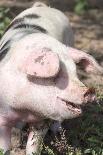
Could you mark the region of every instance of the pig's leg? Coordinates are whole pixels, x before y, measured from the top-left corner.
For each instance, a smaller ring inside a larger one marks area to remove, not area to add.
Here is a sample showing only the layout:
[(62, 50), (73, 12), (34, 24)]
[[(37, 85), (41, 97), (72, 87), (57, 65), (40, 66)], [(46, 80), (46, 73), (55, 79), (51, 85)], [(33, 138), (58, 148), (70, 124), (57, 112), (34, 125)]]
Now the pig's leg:
[(39, 155), (41, 154), (42, 141), (44, 137), (48, 130), (48, 126), (42, 125), (43, 126), (38, 126), (41, 128), (36, 128), (32, 126), (31, 130), (29, 134), (26, 148), (26, 155), (33, 155), (33, 153)]
[(11, 142), (11, 127), (3, 126), (4, 125), (0, 126), (0, 149), (2, 149), (5, 154), (5, 155), (9, 155), (10, 146)]

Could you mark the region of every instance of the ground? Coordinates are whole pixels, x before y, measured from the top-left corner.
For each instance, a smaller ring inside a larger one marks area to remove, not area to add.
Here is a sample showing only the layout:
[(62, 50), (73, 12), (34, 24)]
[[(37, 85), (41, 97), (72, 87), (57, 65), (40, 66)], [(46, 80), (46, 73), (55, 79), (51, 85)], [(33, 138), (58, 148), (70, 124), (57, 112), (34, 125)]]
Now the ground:
[[(70, 19), (74, 32), (75, 36), (75, 47), (83, 50), (89, 53), (94, 56), (99, 63), (103, 66), (103, 19), (103, 14), (102, 10), (91, 10), (87, 12), (86, 12), (84, 16), (79, 16), (74, 13), (72, 13), (66, 12), (66, 14)], [(86, 84), (94, 85), (94, 83), (101, 86), (103, 85), (101, 84), (103, 80), (102, 76), (95, 76), (90, 75), (90, 78), (82, 79)], [(103, 90), (103, 87), (102, 88)]]
[[(75, 47), (79, 49), (81, 49), (89, 53), (94, 56), (99, 63), (103, 66), (103, 11), (101, 10), (91, 10), (87, 12), (82, 16), (77, 15), (73, 12), (65, 12), (66, 14), (69, 18), (75, 35)], [(87, 149), (89, 145), (86, 141), (84, 145), (84, 140), (88, 140), (82, 136), (85, 136), (84, 133), (82, 134), (81, 128), (80, 124), (84, 125), (83, 122), (84, 117), (83, 119), (74, 119), (74, 121), (72, 120), (73, 121), (66, 122), (63, 124), (66, 131), (66, 138), (69, 137), (70, 141), (70, 145), (73, 147), (81, 148), (81, 149), (87, 147)], [(83, 74), (80, 70), (79, 75), (80, 79), (87, 85), (91, 85), (97, 88), (98, 88), (100, 94), (102, 94), (103, 88), (103, 77), (98, 75), (86, 75), (84, 72)], [(23, 155), (25, 154), (25, 150), (20, 148), (20, 133), (19, 131), (14, 129), (12, 137), (12, 146), (13, 150), (11, 152), (12, 155)], [(96, 122), (103, 121), (103, 110), (102, 108), (102, 112), (98, 114), (97, 112), (92, 114), (92, 116), (94, 119), (98, 117), (100, 119)], [(51, 143), (48, 145), (51, 146), (52, 141), (53, 141), (49, 134), (46, 136), (45, 145), (47, 142)], [(89, 134), (88, 138), (89, 137), (91, 132), (93, 132), (94, 128), (92, 127), (91, 126), (91, 131), (89, 127), (89, 132), (83, 128), (83, 133), (84, 131), (87, 137), (87, 131)], [(70, 137), (74, 134), (69, 135), (69, 130), (71, 134), (73, 130), (75, 132), (74, 136)], [(78, 137), (75, 138), (75, 134), (77, 134)], [(58, 154), (60, 155), (64, 154), (59, 152)], [(80, 136), (79, 130), (80, 129), (81, 134)], [(99, 131), (99, 133), (103, 133), (101, 132)], [(92, 126), (93, 124), (89, 125)], [(95, 121), (94, 124), (95, 126)], [(101, 141), (103, 140), (102, 138)], [(81, 142), (80, 140), (81, 138)]]

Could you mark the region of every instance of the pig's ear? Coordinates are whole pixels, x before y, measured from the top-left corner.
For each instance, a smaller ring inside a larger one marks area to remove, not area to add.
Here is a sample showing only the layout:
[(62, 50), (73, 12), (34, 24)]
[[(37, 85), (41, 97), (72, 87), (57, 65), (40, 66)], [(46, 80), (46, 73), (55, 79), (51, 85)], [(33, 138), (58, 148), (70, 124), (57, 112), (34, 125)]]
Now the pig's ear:
[(69, 47), (69, 54), (74, 61), (76, 63), (80, 65), (86, 72), (91, 73), (103, 74), (103, 69), (96, 61), (92, 56), (82, 51), (78, 50), (74, 48)]
[(42, 48), (44, 49), (35, 49), (37, 50), (30, 53), (30, 54), (26, 59), (22, 66), (22, 71), (24, 72), (28, 75), (35, 76), (33, 77), (46, 78), (54, 77), (58, 74), (60, 67), (59, 62), (59, 58), (57, 54), (52, 52), (51, 50), (47, 48)]
[(33, 6), (31, 7), (47, 7), (47, 5), (41, 2), (35, 2)]

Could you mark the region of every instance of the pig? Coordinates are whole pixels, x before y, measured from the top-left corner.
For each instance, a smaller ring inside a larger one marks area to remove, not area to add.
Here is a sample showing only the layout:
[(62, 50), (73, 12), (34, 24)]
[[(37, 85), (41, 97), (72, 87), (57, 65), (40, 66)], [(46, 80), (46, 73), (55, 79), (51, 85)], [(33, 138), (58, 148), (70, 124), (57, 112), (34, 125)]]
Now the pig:
[[(62, 12), (56, 9), (49, 7), (43, 3), (41, 2), (36, 2), (31, 8), (27, 9), (18, 15), (11, 23), (6, 30), (0, 42), (0, 60), (2, 60), (5, 56), (7, 52), (9, 52), (11, 46), (13, 42), (17, 42), (20, 39), (24, 37), (29, 34), (34, 33), (39, 33), (37, 32), (45, 33), (49, 35), (50, 35), (63, 43), (67, 45), (73, 46), (74, 44), (74, 37), (72, 29), (68, 19)], [(60, 129), (56, 128), (56, 126), (59, 126), (54, 123), (53, 123), (55, 130), (55, 131)], [(17, 127), (21, 128), (25, 124), (21, 124), (21, 126), (19, 122), (19, 126), (17, 123)], [(53, 132), (54, 134), (54, 130), (52, 130)], [(60, 123), (59, 124), (60, 126)]]
[(21, 121), (29, 123), (32, 128), (29, 134), (26, 149), (26, 155), (31, 155), (34, 153), (41, 154), (40, 146), (41, 140), (45, 135), (48, 130), (50, 124), (53, 120), (61, 122), (66, 119), (74, 118), (78, 116), (82, 113), (81, 106), (86, 104), (88, 102), (93, 102), (95, 98), (95, 91), (92, 89), (87, 87), (78, 79), (76, 71), (76, 67), (75, 63), (80, 62), (83, 58), (84, 62), (84, 68), (87, 72), (91, 71), (94, 72), (99, 70), (103, 74), (103, 70), (93, 58), (83, 52), (65, 45), (56, 39), (49, 35), (40, 33), (35, 34), (30, 34), (21, 39), (17, 42), (14, 42), (11, 47), (10, 50), (2, 60), (0, 63), (0, 118), (0, 146), (4, 151), (5, 154), (10, 149), (11, 129), (16, 123)]
[[(46, 36), (44, 34), (46, 34), (47, 39), (50, 40), (48, 36), (53, 36), (51, 37), (55, 38), (66, 45), (73, 46), (74, 40), (74, 38), (72, 30), (68, 20), (66, 16), (60, 11), (56, 9), (48, 7), (44, 4), (39, 2), (40, 3), (37, 2), (30, 8), (26, 10), (20, 14), (14, 19), (5, 32), (4, 36), (3, 37), (0, 42), (0, 60), (4, 62), (8, 61), (9, 60), (4, 58), (9, 54), (8, 59), (9, 58), (11, 51), (17, 51), (15, 45), (15, 50), (11, 50), (11, 48), (12, 44), (16, 43), (23, 38), (31, 34), (37, 33), (41, 33), (42, 36)], [(91, 56), (84, 53), (83, 52), (69, 47), (69, 57), (74, 60), (75, 63), (82, 63), (82, 65), (87, 72), (90, 71), (99, 73), (98, 72), (98, 70), (101, 74), (102, 70), (102, 69)], [(10, 143), (10, 134), (9, 129), (7, 130), (4, 129), (4, 133), (2, 133), (2, 135), (4, 134), (4, 140), (2, 139), (0, 144), (5, 143), (5, 139), (7, 140), (9, 144), (3, 144), (0, 146), (5, 145), (4, 150), (7, 149)], [(46, 125), (46, 129), (42, 126), (45, 126), (43, 122), (41, 124), (39, 121), (38, 125), (36, 124), (35, 128), (40, 128), (40, 131), (36, 130), (35, 134), (41, 133), (42, 136), (44, 136), (47, 130), (47, 122)], [(59, 128), (61, 120), (60, 119), (58, 124), (58, 120), (53, 118), (45, 117), (52, 120), (56, 120), (52, 127), (54, 131), (56, 131), (55, 127)], [(18, 113), (17, 116), (18, 119), (14, 119), (12, 124), (11, 126), (18, 124), (19, 120), (21, 120), (22, 119), (18, 118), (21, 113)], [(27, 148), (28, 153), (28, 149), (31, 155), (31, 149), (28, 148), (32, 146), (30, 146), (33, 141), (29, 140), (28, 139)], [(37, 139), (38, 136), (34, 136), (34, 131), (31, 131), (29, 138), (33, 136), (35, 137), (33, 140)], [(38, 152), (39, 149), (36, 148), (40, 145), (37, 143), (37, 147), (35, 146), (33, 149), (34, 152)], [(25, 116), (25, 111), (24, 109), (22, 112), (23, 117), (27, 117)], [(54, 45), (51, 45), (56, 47), (56, 41), (54, 41)], [(17, 57), (22, 55), (18, 52)], [(16, 112), (11, 115), (15, 117), (16, 113)], [(22, 120), (23, 123), (29, 121), (23, 121), (27, 119)], [(46, 46), (46, 50), (48, 51), (48, 46)], [(30, 113), (32, 114), (32, 112), (30, 109)], [(37, 43), (39, 46), (39, 41)], [(29, 115), (28, 117), (32, 117), (28, 114)], [(40, 37), (40, 41), (41, 43), (41, 39)], [(4, 64), (6, 63), (2, 63), (0, 64)], [(48, 68), (48, 64), (46, 67)], [(24, 108), (25, 110), (26, 106), (25, 104), (25, 108)], [(26, 114), (28, 113), (26, 110)], [(42, 131), (41, 130), (44, 130), (44, 132)], [(8, 137), (8, 139), (6, 138), (5, 137)], [(45, 72), (46, 74), (46, 69)], [(61, 82), (62, 84), (62, 79)]]
[[(12, 43), (16, 42), (27, 35), (32, 33), (36, 33), (40, 32), (41, 33), (45, 33), (55, 38), (63, 43), (67, 45), (72, 46), (74, 45), (74, 37), (72, 29), (68, 18), (60, 11), (56, 9), (49, 7), (45, 4), (41, 2), (36, 2), (31, 8), (27, 9), (18, 15), (11, 23), (6, 30), (0, 42), (0, 60), (2, 60), (9, 51), (12, 44)], [(56, 134), (57, 131), (59, 131), (60, 124), (59, 122), (59, 128), (57, 124), (57, 123), (53, 123), (53, 128), (55, 128), (53, 131), (51, 127), (52, 132)], [(19, 125), (17, 123), (17, 127), (22, 128), (20, 127), (25, 125), (24, 124), (20, 125), (20, 122)], [(56, 132), (54, 132), (55, 129)]]

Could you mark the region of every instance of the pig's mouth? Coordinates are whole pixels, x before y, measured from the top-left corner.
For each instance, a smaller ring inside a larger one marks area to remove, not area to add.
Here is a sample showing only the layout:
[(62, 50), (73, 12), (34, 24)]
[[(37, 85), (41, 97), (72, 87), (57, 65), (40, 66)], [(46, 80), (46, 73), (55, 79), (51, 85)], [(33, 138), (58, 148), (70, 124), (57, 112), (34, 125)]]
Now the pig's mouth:
[(73, 104), (75, 103), (69, 102), (66, 101), (66, 104), (69, 110), (70, 110), (74, 113), (82, 114), (81, 113), (82, 111), (80, 106), (78, 105)]
[(58, 98), (64, 103), (65, 103), (69, 111), (70, 111), (75, 114), (79, 114), (78, 115), (82, 113), (81, 106), (80, 105), (76, 105), (75, 103), (67, 101), (61, 98)]

